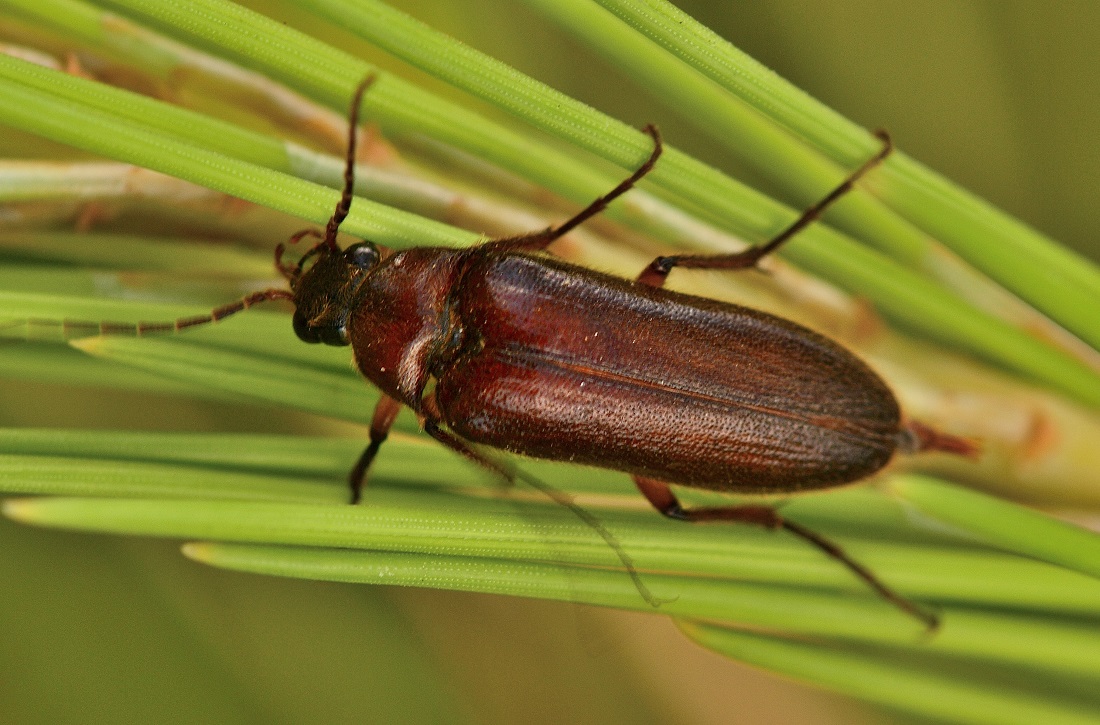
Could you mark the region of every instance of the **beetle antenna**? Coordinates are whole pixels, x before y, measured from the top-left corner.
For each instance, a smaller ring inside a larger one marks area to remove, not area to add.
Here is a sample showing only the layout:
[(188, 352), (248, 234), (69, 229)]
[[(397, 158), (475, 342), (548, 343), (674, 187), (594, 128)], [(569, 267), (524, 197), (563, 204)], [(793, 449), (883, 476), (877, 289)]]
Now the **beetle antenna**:
[(113, 322), (109, 321), (94, 322), (82, 320), (47, 318), (29, 318), (11, 322), (0, 329), (7, 330), (23, 326), (27, 327), (27, 339), (31, 339), (30, 331), (35, 328), (58, 329), (65, 340), (91, 336), (131, 336), (135, 337), (180, 332), (189, 328), (217, 322), (262, 302), (284, 299), (293, 301), (293, 294), (287, 290), (274, 288), (256, 292), (214, 309), (206, 314), (166, 321)]
[[(348, 147), (344, 173), (344, 184), (340, 199), (323, 235), (312, 229), (300, 232), (275, 248), (275, 265), (280, 274), (290, 282), (292, 289), (301, 275), (305, 262), (325, 249), (337, 252), (336, 238), (340, 225), (348, 215), (353, 198), (354, 170), (359, 110), (365, 92), (375, 82), (377, 75), (372, 72), (363, 79), (356, 88), (349, 111)], [(238, 300), (213, 309), (207, 314), (161, 322), (96, 322), (66, 319), (30, 318), (0, 327), (0, 332), (24, 325), (30, 330), (35, 327), (60, 329), (64, 339), (96, 335), (126, 335), (139, 337), (150, 334), (176, 333), (189, 328), (216, 322), (247, 309), (261, 302), (283, 299), (294, 302), (293, 291), (272, 288), (247, 295)], [(305, 253), (295, 265), (284, 263), (283, 258), (288, 244), (294, 244), (307, 236), (321, 237), (321, 241)]]
[[(274, 258), (275, 267), (288, 281), (293, 289), (297, 280), (301, 276), (305, 260), (314, 254), (319, 247), (324, 245), (323, 236), (315, 229), (310, 228), (298, 232), (293, 235), (284, 243), (280, 243), (275, 247)], [(299, 241), (308, 236), (312, 236), (322, 240), (312, 248), (299, 260), (296, 266), (285, 264), (282, 260), (288, 245), (296, 245)]]
[(339, 227), (349, 213), (353, 199), (354, 171), (359, 113), (360, 107), (364, 93), (377, 80), (377, 75), (372, 72), (363, 79), (355, 90), (349, 111), (349, 124), (347, 153), (344, 174), (344, 185), (340, 200), (326, 226), (323, 239), (324, 246), (331, 252), (339, 252), (336, 240)]

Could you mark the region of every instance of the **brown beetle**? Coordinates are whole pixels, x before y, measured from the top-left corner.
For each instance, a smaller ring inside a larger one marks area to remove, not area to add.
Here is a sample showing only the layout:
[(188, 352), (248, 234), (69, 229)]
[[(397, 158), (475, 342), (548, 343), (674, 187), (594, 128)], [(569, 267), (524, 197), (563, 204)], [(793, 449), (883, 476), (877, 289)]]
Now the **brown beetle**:
[[(528, 235), (490, 241), (469, 249), (415, 248), (394, 252), (364, 240), (341, 251), (335, 233), (350, 209), (358, 110), (370, 77), (357, 88), (352, 105), (344, 193), (323, 234), (310, 229), (295, 236), (321, 238), (294, 266), (282, 263), (285, 244), (276, 249), (276, 264), (291, 288), (262, 291), (206, 315), (165, 326), (144, 325), (141, 332), (183, 328), (216, 320), (264, 300), (289, 299), (295, 306), (293, 329), (304, 342), (352, 346), (358, 370), (383, 392), (370, 429), (370, 442), (350, 474), (351, 499), (358, 502), (366, 474), (402, 405), (416, 411), (427, 433), (452, 449), (510, 478), (514, 475), (470, 445), (488, 446), (532, 457), (580, 463), (628, 472), (647, 499), (664, 515), (688, 521), (727, 520), (790, 530), (845, 564), (884, 597), (933, 628), (937, 618), (891, 591), (831, 542), (761, 505), (683, 509), (668, 484), (739, 493), (776, 494), (826, 488), (864, 478), (883, 468), (897, 452), (939, 450), (968, 455), (975, 449), (970, 443), (903, 420), (895, 396), (876, 374), (845, 348), (795, 323), (752, 309), (662, 289), (672, 268), (747, 269), (809, 224), (891, 150), (884, 133), (884, 149), (770, 243), (737, 254), (659, 257), (632, 282), (566, 263), (544, 253), (548, 245), (605, 208), (653, 168), (663, 148), (655, 127), (646, 128), (655, 141), (652, 155), (632, 176), (562, 225)], [(596, 525), (629, 565), (610, 536)]]

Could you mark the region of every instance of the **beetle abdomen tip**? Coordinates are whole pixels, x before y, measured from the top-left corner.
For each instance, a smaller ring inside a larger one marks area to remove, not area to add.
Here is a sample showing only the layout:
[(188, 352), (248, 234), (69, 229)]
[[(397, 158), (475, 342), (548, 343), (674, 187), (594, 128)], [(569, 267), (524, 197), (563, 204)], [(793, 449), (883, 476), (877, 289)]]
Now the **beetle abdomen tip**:
[(907, 453), (915, 453), (933, 451), (939, 451), (972, 458), (976, 458), (981, 453), (981, 446), (979, 442), (969, 439), (944, 433), (917, 421), (907, 421), (899, 433), (899, 449)]

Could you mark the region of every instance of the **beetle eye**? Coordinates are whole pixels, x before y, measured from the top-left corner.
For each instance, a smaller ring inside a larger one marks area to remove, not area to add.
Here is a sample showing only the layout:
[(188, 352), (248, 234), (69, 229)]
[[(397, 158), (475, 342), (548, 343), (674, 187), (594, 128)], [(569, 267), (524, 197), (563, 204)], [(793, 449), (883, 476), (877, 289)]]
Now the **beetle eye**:
[(381, 258), (377, 248), (373, 243), (364, 241), (355, 244), (347, 248), (344, 252), (344, 258), (350, 264), (362, 269), (369, 269), (375, 266)]
[(304, 342), (314, 344), (321, 343), (334, 346), (345, 346), (349, 344), (346, 335), (346, 325), (311, 325), (305, 317), (296, 313), (293, 317), (292, 322), (294, 333)]

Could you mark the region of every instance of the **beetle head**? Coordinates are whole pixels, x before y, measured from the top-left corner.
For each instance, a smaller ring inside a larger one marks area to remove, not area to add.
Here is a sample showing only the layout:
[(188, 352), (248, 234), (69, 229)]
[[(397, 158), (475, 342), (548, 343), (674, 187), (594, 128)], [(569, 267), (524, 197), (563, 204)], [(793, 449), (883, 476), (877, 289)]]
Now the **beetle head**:
[[(345, 346), (349, 344), (347, 328), (352, 311), (358, 306), (364, 282), (383, 257), (381, 250), (371, 242), (363, 241), (342, 250), (328, 246), (323, 240), (307, 253), (288, 277), (294, 297), (295, 311), (293, 318), (293, 329), (299, 338), (308, 343), (323, 343), (336, 346)], [(302, 262), (316, 256), (312, 265), (303, 270)]]
[[(342, 346), (349, 345), (347, 330), (349, 318), (359, 303), (364, 282), (387, 252), (367, 240), (341, 250), (335, 241), (340, 225), (349, 214), (353, 198), (355, 167), (356, 134), (359, 110), (364, 93), (376, 79), (372, 72), (356, 88), (349, 111), (348, 147), (345, 162), (343, 191), (323, 233), (308, 229), (295, 235), (287, 242), (292, 245), (307, 236), (317, 236), (321, 240), (305, 253), (296, 265), (283, 264), (282, 257), (287, 244), (279, 244), (275, 251), (275, 267), (288, 280), (296, 309), (293, 318), (293, 328), (298, 337), (305, 342)], [(306, 262), (312, 259), (312, 265), (305, 267)]]

